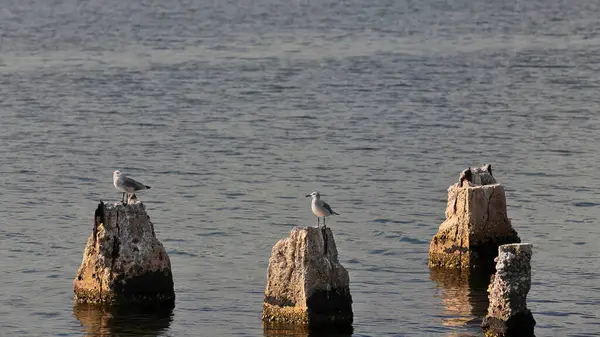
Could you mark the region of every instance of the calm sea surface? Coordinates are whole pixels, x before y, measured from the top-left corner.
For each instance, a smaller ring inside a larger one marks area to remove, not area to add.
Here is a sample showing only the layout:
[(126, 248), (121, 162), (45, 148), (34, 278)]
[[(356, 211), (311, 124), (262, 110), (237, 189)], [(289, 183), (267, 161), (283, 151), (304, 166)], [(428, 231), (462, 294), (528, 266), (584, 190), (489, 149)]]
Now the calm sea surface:
[[(260, 319), (268, 260), (272, 246), (295, 226), (315, 224), (306, 194), (318, 189), (340, 215), (327, 221), (334, 231), (342, 263), (350, 272), (355, 317), (354, 336), (481, 336), (479, 325), (487, 307), (485, 284), (470, 286), (448, 274), (431, 273), (427, 267), (428, 244), (444, 217), (447, 188), (465, 167), (491, 162), (497, 179), (506, 186), (509, 216), (523, 241), (534, 243), (533, 282), (528, 303), (537, 321), (537, 336), (595, 336), (600, 334), (600, 185), (598, 165), (600, 161), (600, 3), (596, 1), (522, 0), (376, 1), (248, 0), (244, 1), (74, 0), (0, 0), (0, 336), (292, 336), (290, 332), (264, 330)], [(94, 210), (99, 200), (116, 201), (121, 197), (112, 186), (112, 171), (118, 168), (154, 188), (140, 195), (171, 258), (177, 296), (175, 310), (164, 313), (122, 312), (72, 306), (72, 280), (81, 262), (83, 247), (92, 229)]]

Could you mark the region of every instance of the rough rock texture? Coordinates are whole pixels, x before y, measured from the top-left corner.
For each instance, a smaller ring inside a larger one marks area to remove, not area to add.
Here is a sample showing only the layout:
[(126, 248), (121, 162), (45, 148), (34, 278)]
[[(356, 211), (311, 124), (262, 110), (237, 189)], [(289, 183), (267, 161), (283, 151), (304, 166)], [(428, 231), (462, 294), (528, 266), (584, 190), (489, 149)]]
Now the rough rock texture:
[(94, 227), (93, 232), (87, 242), (83, 255), (83, 259), (74, 281), (75, 300), (79, 302), (117, 304), (130, 303), (157, 303), (172, 304), (175, 299), (174, 288), (170, 260), (163, 246), (156, 237), (153, 226), (143, 204), (139, 202), (123, 206), (121, 203), (107, 204), (100, 202), (94, 216)]
[(349, 275), (345, 268), (339, 263), (336, 245), (330, 228), (296, 227), (291, 232), (290, 237), (280, 240), (273, 248), (269, 262), (263, 310), (263, 321), (292, 324), (306, 324), (312, 327), (322, 327), (334, 325), (343, 326), (351, 326), (353, 318), (352, 307), (352, 299), (349, 288)]
[(482, 324), (487, 336), (533, 336), (535, 321), (530, 311), (527, 307), (526, 299), (531, 286), (531, 268), (530, 263), (532, 252), (532, 244), (507, 244), (499, 247), (496, 262), (496, 272), (492, 279), (488, 289), (489, 295), (489, 302), (488, 313)]
[[(429, 257), (429, 266), (434, 267), (457, 268), (467, 268), (480, 267), (492, 264), (497, 252), (497, 247), (503, 244), (521, 242), (516, 232), (512, 227), (510, 220), (507, 215), (506, 200), (503, 186), (497, 183), (491, 175), (491, 167), (487, 165), (479, 169), (469, 169), (462, 172), (459, 183), (451, 185), (448, 190), (448, 201), (445, 214), (447, 218), (440, 226), (437, 233), (433, 238), (430, 244)], [(476, 181), (492, 183), (487, 185), (477, 185), (471, 181)]]

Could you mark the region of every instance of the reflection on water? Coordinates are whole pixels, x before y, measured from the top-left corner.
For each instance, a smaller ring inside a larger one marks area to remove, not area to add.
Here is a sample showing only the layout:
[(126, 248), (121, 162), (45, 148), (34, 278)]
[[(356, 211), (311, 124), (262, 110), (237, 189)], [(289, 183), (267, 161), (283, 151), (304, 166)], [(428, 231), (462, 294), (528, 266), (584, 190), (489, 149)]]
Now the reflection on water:
[(306, 326), (300, 325), (301, 326), (283, 324), (263, 323), (264, 337), (335, 337), (352, 337), (352, 328), (346, 328), (342, 331), (335, 329), (321, 330), (315, 331), (310, 329)]
[(121, 337), (134, 336), (157, 336), (168, 329), (172, 321), (173, 313), (173, 308), (110, 307), (81, 303), (83, 304), (75, 304), (73, 311), (74, 316), (79, 320), (84, 328), (85, 336), (117, 336)]
[[(441, 299), (444, 307), (442, 324), (449, 327), (459, 327), (470, 326), (479, 328), (483, 318), (486, 314), (489, 303), (487, 289), (493, 270), (462, 271), (458, 270), (435, 269), (430, 269), (430, 279), (436, 283), (441, 291)], [(464, 336), (464, 334), (458, 334), (457, 336)]]

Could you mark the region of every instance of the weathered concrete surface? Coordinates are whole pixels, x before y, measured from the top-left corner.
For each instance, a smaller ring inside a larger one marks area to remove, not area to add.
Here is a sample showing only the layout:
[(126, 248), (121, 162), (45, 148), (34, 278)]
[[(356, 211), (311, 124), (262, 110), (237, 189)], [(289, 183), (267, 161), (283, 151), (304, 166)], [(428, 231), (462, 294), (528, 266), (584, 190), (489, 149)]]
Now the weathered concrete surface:
[(267, 282), (263, 307), (263, 321), (291, 324), (304, 324), (314, 327), (322, 327), (334, 325), (343, 326), (351, 326), (353, 318), (352, 307), (352, 299), (349, 288), (349, 275), (345, 268), (339, 263), (336, 245), (330, 228), (296, 227), (291, 232), (290, 237), (280, 240), (273, 248), (269, 263), (267, 275)]
[(488, 313), (482, 325), (487, 336), (533, 336), (534, 332), (535, 321), (526, 303), (528, 293), (531, 286), (531, 268), (532, 244), (507, 244), (499, 247), (498, 257), (496, 259), (496, 272), (492, 278), (489, 288), (489, 302)]
[[(491, 168), (486, 165), (482, 168), (465, 170), (461, 174), (459, 183), (451, 185), (448, 190), (448, 201), (445, 213), (446, 219), (440, 226), (436, 235), (431, 239), (429, 254), (429, 266), (434, 267), (457, 268), (470, 268), (491, 265), (493, 260), (497, 253), (497, 247), (503, 244), (521, 242), (516, 232), (513, 228), (507, 215), (506, 200), (504, 189), (501, 184), (495, 183), (495, 179), (491, 175)], [(486, 185), (477, 185), (471, 181), (490, 183)]]
[(172, 277), (170, 260), (161, 242), (156, 238), (153, 226), (143, 204), (139, 202), (126, 205), (120, 203), (106, 204), (100, 202), (94, 216), (94, 228), (84, 250), (82, 263), (74, 280), (75, 302), (116, 304), (131, 303), (157, 303), (172, 304), (175, 299), (174, 286)]

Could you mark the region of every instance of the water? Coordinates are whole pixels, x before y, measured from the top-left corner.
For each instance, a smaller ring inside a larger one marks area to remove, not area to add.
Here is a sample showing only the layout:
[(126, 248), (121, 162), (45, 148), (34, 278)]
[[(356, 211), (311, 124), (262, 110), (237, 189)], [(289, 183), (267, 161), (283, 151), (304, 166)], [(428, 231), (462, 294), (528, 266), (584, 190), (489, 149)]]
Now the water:
[[(523, 241), (534, 243), (533, 282), (529, 297), (538, 336), (590, 336), (600, 334), (599, 184), (598, 180), (600, 109), (598, 2), (457, 0), (453, 1), (151, 1), (2, 0), (0, 14), (0, 191), (0, 335), (20, 336), (142, 335), (147, 336), (284, 336), (291, 332), (263, 330), (260, 318), (270, 248), (296, 225), (311, 225), (316, 221), (304, 196), (317, 188), (340, 215), (327, 221), (336, 236), (341, 262), (350, 272), (355, 317), (354, 336), (481, 336), (479, 325), (487, 307), (485, 287), (433, 273), (427, 267), (428, 244), (443, 219), (447, 188), (466, 166), (493, 163), (495, 177), (506, 186), (509, 216)], [(93, 212), (99, 200), (117, 201), (120, 197), (110, 184), (116, 168), (153, 187), (138, 197), (145, 202), (159, 237), (172, 259), (177, 298), (175, 310), (154, 315), (72, 307), (72, 282), (93, 224)]]

